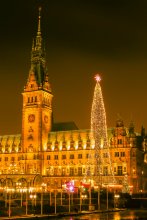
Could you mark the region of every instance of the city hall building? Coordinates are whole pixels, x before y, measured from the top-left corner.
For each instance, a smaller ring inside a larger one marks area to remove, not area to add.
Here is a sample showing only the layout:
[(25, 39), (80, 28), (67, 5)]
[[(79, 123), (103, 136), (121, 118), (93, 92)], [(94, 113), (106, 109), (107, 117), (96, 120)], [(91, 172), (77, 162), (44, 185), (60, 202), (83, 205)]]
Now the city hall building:
[[(86, 175), (89, 154), (94, 154), (95, 150), (95, 142), (91, 133), (91, 130), (80, 130), (73, 122), (65, 123), (54, 123), (53, 116), (53, 107), (52, 109), (53, 96), (48, 74), (41, 30), (41, 16), (39, 11), (37, 35), (32, 46), (31, 57), (31, 64), (26, 84), (24, 83), (24, 89), (22, 93), (22, 131), (18, 134), (6, 135), (0, 136), (0, 182), (1, 186), (14, 186), (19, 182), (25, 185), (34, 187), (45, 183), (48, 190), (57, 189), (61, 189), (64, 184), (73, 180), (76, 187), (79, 187)], [(136, 192), (145, 191), (147, 187), (146, 170), (147, 157), (146, 156), (146, 143), (144, 131), (141, 136), (134, 131), (134, 126), (131, 122), (127, 129), (123, 123), (122, 119), (118, 118), (115, 127), (108, 129), (109, 150), (111, 161), (111, 163), (108, 163), (108, 155), (107, 149), (101, 149), (104, 163), (101, 175), (102, 179), (113, 175), (115, 179), (115, 186), (121, 191), (124, 186), (128, 186), (130, 192)], [(91, 169), (94, 169), (95, 164), (91, 162)]]

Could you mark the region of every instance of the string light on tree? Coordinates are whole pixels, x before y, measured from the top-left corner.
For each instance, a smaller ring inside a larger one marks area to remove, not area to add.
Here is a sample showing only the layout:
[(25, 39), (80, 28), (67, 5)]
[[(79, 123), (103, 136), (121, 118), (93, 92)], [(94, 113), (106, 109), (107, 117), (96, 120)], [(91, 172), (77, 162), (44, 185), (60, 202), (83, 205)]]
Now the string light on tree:
[(96, 82), (93, 99), (91, 113), (91, 129), (95, 143), (95, 176), (96, 182), (103, 184), (102, 183), (102, 177), (101, 179), (103, 172), (103, 160), (102, 153), (101, 149), (107, 148), (108, 144), (107, 132), (106, 115), (104, 104), (101, 87), (100, 84), (101, 78), (99, 74), (96, 74), (94, 78), (95, 78)]
[[(105, 109), (104, 103), (101, 86), (100, 84), (101, 78), (99, 74), (97, 74), (93, 77), (96, 81), (96, 85), (95, 85), (93, 98), (91, 112), (91, 131), (95, 145), (94, 149), (95, 150), (91, 149), (87, 163), (86, 175), (90, 178), (88, 179), (92, 179), (99, 185), (106, 184), (115, 182), (114, 177), (111, 161), (109, 147), (107, 132), (106, 114)], [(105, 157), (102, 155), (106, 155)], [(92, 168), (93, 166), (93, 170), (92, 172)], [(105, 168), (105, 172), (104, 174), (104, 170)], [(110, 177), (111, 175), (111, 179), (110, 181)], [(109, 180), (108, 178), (109, 175)]]

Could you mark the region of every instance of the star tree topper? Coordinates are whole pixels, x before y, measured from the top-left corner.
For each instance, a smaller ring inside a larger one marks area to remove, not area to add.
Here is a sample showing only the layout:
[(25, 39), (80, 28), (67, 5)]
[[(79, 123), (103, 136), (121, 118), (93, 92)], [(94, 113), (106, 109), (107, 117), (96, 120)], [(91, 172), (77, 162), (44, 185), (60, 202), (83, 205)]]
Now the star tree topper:
[(94, 78), (95, 78), (96, 82), (100, 82), (101, 80), (101, 78), (99, 74), (96, 74)]

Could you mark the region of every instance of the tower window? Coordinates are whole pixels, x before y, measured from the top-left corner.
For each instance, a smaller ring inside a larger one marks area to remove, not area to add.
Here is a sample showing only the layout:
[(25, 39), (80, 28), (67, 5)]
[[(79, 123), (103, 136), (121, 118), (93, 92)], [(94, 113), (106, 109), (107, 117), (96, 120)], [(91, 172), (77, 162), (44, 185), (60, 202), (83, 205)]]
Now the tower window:
[(122, 139), (118, 139), (118, 144), (122, 144)]
[(28, 97), (28, 103), (30, 103), (30, 97)]
[(35, 102), (37, 102), (37, 96), (35, 96)]
[(136, 156), (134, 150), (132, 153), (133, 158), (134, 157)]

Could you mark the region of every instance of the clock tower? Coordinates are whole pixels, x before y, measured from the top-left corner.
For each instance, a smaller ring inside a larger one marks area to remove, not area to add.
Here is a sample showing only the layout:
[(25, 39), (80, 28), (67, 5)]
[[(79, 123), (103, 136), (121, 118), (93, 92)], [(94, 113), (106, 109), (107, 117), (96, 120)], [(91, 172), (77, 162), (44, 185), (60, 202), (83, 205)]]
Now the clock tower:
[(48, 137), (48, 133), (52, 130), (52, 98), (53, 96), (51, 91), (45, 57), (45, 52), (42, 41), (43, 41), (41, 31), (41, 8), (39, 8), (38, 25), (37, 35), (36, 36), (32, 46), (31, 57), (31, 65), (26, 85), (25, 85), (23, 93), (22, 92), (23, 98), (22, 121), (22, 144), (23, 152), (25, 156), (24, 168), (24, 172), (29, 174), (34, 173), (44, 174), (43, 167), (43, 152), (46, 147)]

